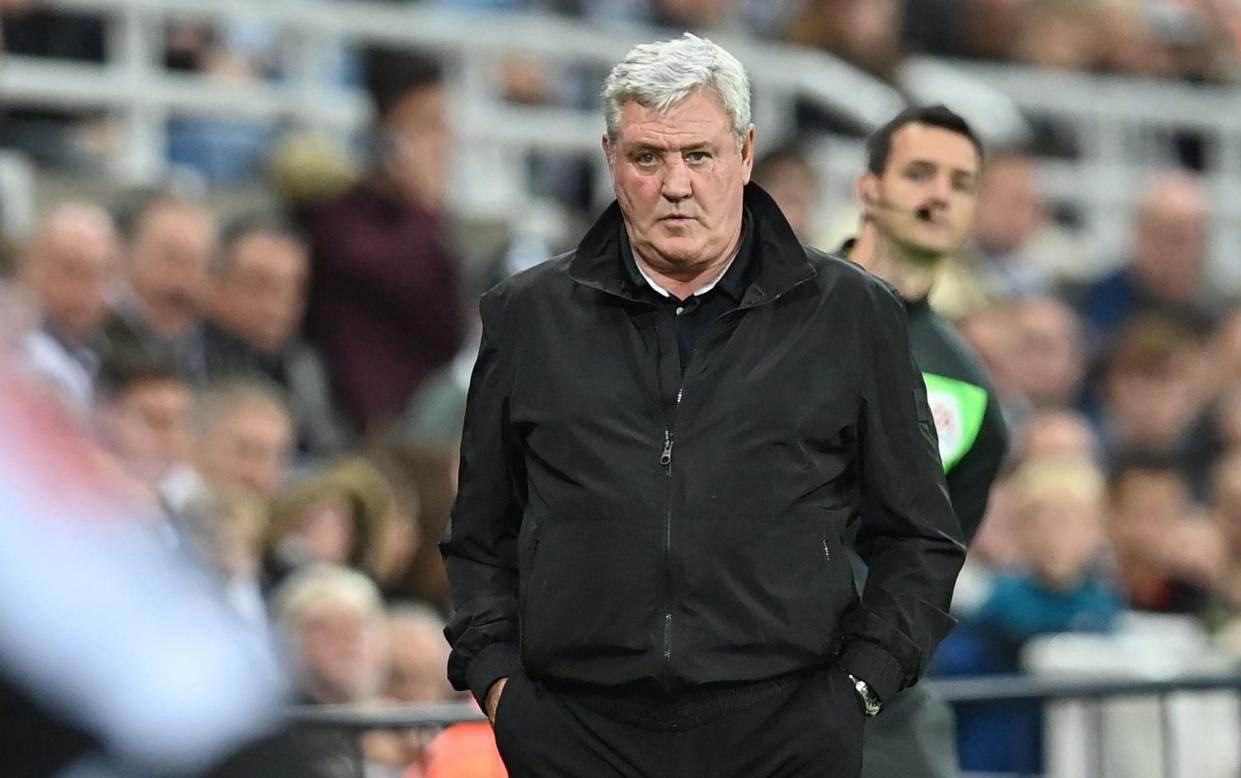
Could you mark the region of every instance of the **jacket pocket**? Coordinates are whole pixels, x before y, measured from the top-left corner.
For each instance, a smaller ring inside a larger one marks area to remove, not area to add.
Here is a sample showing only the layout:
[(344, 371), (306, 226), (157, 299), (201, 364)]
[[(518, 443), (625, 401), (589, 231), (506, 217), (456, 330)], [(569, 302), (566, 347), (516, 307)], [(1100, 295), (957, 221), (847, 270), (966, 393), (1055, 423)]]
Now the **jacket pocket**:
[(538, 553), (542, 531), (541, 525), (535, 524), (530, 532), (530, 538), (527, 551), (519, 557), (519, 634), (520, 648), (524, 656), (527, 637), (527, 616), (531, 597), (530, 593), (536, 584), (537, 565)]
[(824, 563), (827, 567), (833, 591), (838, 593), (837, 602), (847, 607), (858, 598), (852, 570), (852, 562), (849, 551), (845, 543), (845, 528), (851, 515), (850, 508), (824, 508), (820, 510), (825, 514), (822, 520), (822, 544)]

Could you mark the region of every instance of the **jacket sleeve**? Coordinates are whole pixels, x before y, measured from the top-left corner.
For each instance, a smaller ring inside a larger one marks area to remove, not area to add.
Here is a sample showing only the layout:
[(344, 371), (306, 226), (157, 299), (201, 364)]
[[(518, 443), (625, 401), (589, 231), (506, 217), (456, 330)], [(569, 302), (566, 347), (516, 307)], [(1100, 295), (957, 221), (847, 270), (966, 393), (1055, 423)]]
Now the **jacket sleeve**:
[(517, 537), (522, 515), (524, 474), (508, 422), (511, 355), (504, 342), (509, 331), (503, 322), (501, 293), (493, 290), (479, 302), (483, 329), (479, 353), (470, 381), (461, 447), (459, 487), (444, 540), (439, 545), (445, 561), (455, 612), (444, 632), (452, 647), (448, 665), (448, 675), (455, 689), (469, 689), (482, 705), (488, 688), (497, 679), (511, 675), (520, 667), (518, 632), (518, 580)]
[(860, 605), (846, 614), (841, 662), (848, 671), (867, 682), (883, 701), (902, 688), (911, 685), (921, 676), (936, 645), (956, 623), (948, 613), (954, 583), (965, 554), (960, 528), (950, 503), (923, 380), (913, 360), (904, 306), (892, 289), (875, 284), (863, 317), (862, 385), (857, 424), (861, 521), (856, 546), (869, 571)]
[(987, 393), (987, 405), (978, 435), (971, 448), (947, 474), (947, 483), (953, 508), (960, 523), (964, 540), (967, 546), (977, 532), (985, 515), (990, 489), (998, 473), (1008, 449), (1008, 434), (997, 399), (992, 391)]

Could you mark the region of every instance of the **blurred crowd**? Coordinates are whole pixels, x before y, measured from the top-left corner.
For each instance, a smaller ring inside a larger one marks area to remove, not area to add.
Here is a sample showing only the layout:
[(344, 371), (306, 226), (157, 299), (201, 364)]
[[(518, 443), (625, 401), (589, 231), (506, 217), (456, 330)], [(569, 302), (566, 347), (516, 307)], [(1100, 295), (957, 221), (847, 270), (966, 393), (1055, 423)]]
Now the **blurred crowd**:
[[(170, 542), (211, 576), (233, 617), (281, 647), (291, 669), (297, 704), (460, 700), (446, 680), (447, 644), (441, 632), (449, 603), (437, 547), (455, 487), (456, 447), (474, 346), (462, 288), (460, 258), (442, 231), (442, 202), (449, 146), (441, 70), (432, 60), (390, 53), (378, 54), (370, 83), (377, 110), (376, 133), (385, 142), (366, 175), (311, 202), (300, 200), (270, 214), (252, 213), (224, 224), (199, 196), (172, 188), (142, 193), (129, 211), (113, 212), (94, 202), (73, 199), (50, 206), (28, 239), (15, 246), (12, 270), (3, 281), (0, 375), (38, 389), (38, 407), (76, 429), (105, 467), (107, 491), (162, 528)], [(446, 733), (434, 747), (419, 733), (371, 733), (363, 740), (318, 731), (296, 735), (304, 751), (321, 754), (322, 775), (420, 776), (453, 774), (443, 759), (478, 759), (477, 750), (452, 745), (475, 736), (468, 727)]]
[[(1233, 83), (1241, 73), (1241, 3), (1232, 0), (807, 0), (383, 0), (390, 4), (448, 7), (475, 12), (528, 10), (560, 14), (601, 26), (636, 24), (708, 34), (742, 35), (826, 51), (903, 90), (907, 89), (906, 61), (917, 54), (989, 62), (1014, 62), (1052, 69), (1149, 77), (1193, 83)], [(162, 61), (168, 72), (201, 74), (219, 83), (277, 83), (296, 76), (300, 65), (295, 42), (288, 32), (254, 19), (217, 25), (175, 16), (165, 25)], [(177, 115), (168, 120), (166, 158), (197, 170), (213, 184), (254, 182), (268, 153), (287, 139), (289, 127), (243, 119)], [(39, 161), (73, 168), (97, 166), (121, 143), (120, 128), (103, 115), (51, 109), (0, 111), (0, 144), (21, 148)], [(103, 63), (107, 58), (105, 19), (88, 13), (47, 9), (43, 0), (0, 1), (0, 29), (3, 49), (11, 54)], [(599, 75), (506, 56), (495, 73), (501, 94), (519, 103), (593, 105)], [(365, 53), (337, 44), (315, 53), (319, 75), (337, 86), (356, 87), (365, 82)], [(796, 118), (801, 129), (855, 130), (847, 121), (804, 106)], [(556, 193), (572, 207), (589, 208), (590, 183), (556, 181)], [(552, 166), (554, 176), (581, 179), (562, 164)]]
[[(163, 523), (214, 577), (240, 619), (274, 625), (294, 666), (298, 700), (307, 704), (455, 700), (444, 678), (446, 587), (437, 549), (455, 487), (456, 446), (477, 339), (471, 299), (507, 270), (502, 257), (473, 274), (450, 232), (446, 201), (454, 142), (441, 70), (434, 62), (404, 53), (339, 51), (337, 78), (365, 89), (375, 108), (364, 167), (287, 145), (271, 156), (278, 127), (195, 118), (170, 127), (170, 160), (197, 168), (212, 184), (261, 179), (282, 207), (222, 222), (198, 190), (170, 187), (108, 202), (65, 201), (47, 209), (28, 239), (10, 237), (3, 304), (5, 363), (42, 388), (107, 457), (114, 485)], [(951, 676), (1020, 671), (1029, 643), (1051, 633), (1120, 631), (1134, 612), (1169, 615), (1192, 624), (1224, 656), (1241, 654), (1241, 310), (1207, 281), (1211, 228), (1203, 182), (1190, 170), (1166, 170), (1149, 178), (1127, 239), (1104, 258), (1085, 258), (1042, 194), (1033, 158), (1019, 149), (991, 149), (981, 186), (974, 234), (932, 300), (955, 321), (992, 376), (1015, 442), (956, 594), (960, 627), (943, 646), (932, 672)], [(1237, 68), (1241, 4), (1230, 0), (1021, 2), (1017, 0), (596, 1), (440, 0), (440, 4), (482, 9), (539, 8), (609, 21), (644, 21), (677, 28), (736, 31), (825, 48), (884, 78), (894, 78), (901, 59), (914, 52), (1203, 81), (1231, 81)], [(496, 765), (486, 738), (468, 727), (432, 744), (420, 733), (372, 733), (362, 740), (322, 733), (306, 736), (327, 762), (346, 754), (342, 775), (448, 776), (485, 774)], [(168, 29), (166, 66), (246, 79), (282, 77), (281, 36), (256, 26), (223, 31), (188, 23)], [(99, 21), (5, 1), (5, 46), (14, 53), (101, 60)], [(824, 175), (794, 142), (760, 154), (754, 178), (771, 191), (805, 241), (833, 249), (815, 215)], [(46, 164), (75, 164), (105, 129), (94, 120), (7, 109), (0, 125), (0, 144), (24, 149)], [(999, 754), (987, 716), (961, 724), (961, 754), (971, 768), (1003, 769), (1038, 755), (1005, 746)], [(514, 99), (543, 100), (562, 88), (542, 71), (510, 62), (505, 87)], [(451, 760), (484, 764), (453, 774)], [(1101, 278), (1083, 274), (1082, 267), (1110, 269)]]

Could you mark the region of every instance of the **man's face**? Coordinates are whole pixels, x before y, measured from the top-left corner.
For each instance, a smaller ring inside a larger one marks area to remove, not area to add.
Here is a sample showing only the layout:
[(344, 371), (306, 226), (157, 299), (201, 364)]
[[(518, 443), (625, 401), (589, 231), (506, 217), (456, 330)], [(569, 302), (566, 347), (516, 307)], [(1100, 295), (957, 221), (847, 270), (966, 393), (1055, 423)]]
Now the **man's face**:
[(749, 180), (753, 161), (753, 129), (740, 149), (726, 113), (714, 93), (700, 89), (662, 113), (630, 101), (622, 107), (616, 141), (603, 138), (616, 194), (634, 250), (642, 260), (661, 273), (680, 274), (703, 269), (727, 256), (739, 239), (742, 217), (743, 188)]
[(379, 683), (384, 651), (384, 644), (380, 625), (375, 616), (343, 604), (322, 604), (302, 619), (299, 628), (302, 668), (306, 682), (323, 702), (360, 702), (374, 692)]
[(1026, 394), (1036, 407), (1063, 407), (1071, 404), (1073, 394), (1085, 370), (1084, 355), (1080, 343), (1078, 322), (1071, 310), (1054, 301), (1031, 301), (1014, 309), (1014, 317), (1021, 344), (1022, 385)]
[(283, 481), (288, 457), (293, 443), (291, 424), (287, 414), (283, 409), (266, 403), (248, 402), (239, 405), (224, 415), (213, 428), (203, 433), (198, 452), (198, 464), (205, 476), (247, 489), (263, 497), (272, 497)]
[(104, 415), (111, 440), (119, 456), (137, 477), (149, 483), (154, 483), (168, 473), (173, 467), (186, 461), (192, 445), (191, 413), (194, 395), (186, 382), (173, 379), (153, 379), (139, 382), (124, 391)]
[(1046, 208), (1039, 189), (1032, 161), (1024, 157), (1002, 157), (989, 161), (980, 183), (977, 214), (973, 232), (975, 241), (983, 251), (995, 254), (1005, 254), (1016, 251), (1040, 229), (1046, 220)]
[(448, 647), (439, 631), (430, 626), (407, 623), (389, 625), (389, 641), (390, 651), (389, 674), (385, 688), (385, 695), (400, 702), (434, 702), (452, 699), (454, 695), (453, 689), (447, 681), (443, 668), (448, 660)]
[(1179, 474), (1170, 471), (1152, 470), (1135, 470), (1124, 475), (1114, 489), (1111, 505), (1113, 526), (1111, 531), (1123, 540), (1149, 544), (1155, 547), (1168, 541), (1168, 528), (1181, 521), (1192, 512), (1188, 487)]
[(306, 251), (292, 239), (269, 233), (254, 233), (239, 240), (214, 292), (214, 315), (220, 324), (261, 350), (271, 352), (279, 350), (293, 337), (304, 311), (308, 271)]
[(1160, 300), (1175, 302), (1191, 300), (1198, 291), (1206, 259), (1208, 220), (1206, 208), (1199, 191), (1190, 183), (1177, 181), (1163, 186), (1149, 196), (1139, 212), (1135, 233), (1133, 267), (1146, 289)]
[(437, 85), (429, 85), (412, 90), (394, 105), (382, 123), (387, 143), (386, 170), (407, 197), (424, 210), (435, 214), (442, 209), (447, 186), (454, 141), (444, 89)]
[(30, 258), (32, 281), (43, 313), (62, 334), (78, 342), (84, 342), (94, 335), (108, 315), (110, 294), (117, 268), (118, 248), (111, 234), (70, 225), (37, 241)]
[(1027, 558), (1037, 575), (1047, 584), (1055, 588), (1068, 589), (1079, 583), (1105, 539), (1101, 508), (1090, 501), (1066, 494), (1062, 495), (1043, 495), (1027, 498), (1022, 505), (1020, 528)]
[(812, 239), (815, 212), (820, 193), (818, 177), (808, 164), (787, 160), (771, 168), (766, 180), (759, 178), (755, 181), (766, 190), (776, 202), (791, 227), (802, 242)]
[(164, 337), (179, 337), (196, 322), (207, 292), (209, 264), (216, 247), (216, 233), (214, 223), (209, 215), (195, 208), (174, 206), (158, 207), (146, 216), (135, 238), (132, 253), (130, 275), (134, 290), (148, 310), (151, 325)]
[(867, 203), (870, 215), (878, 229), (911, 256), (933, 261), (953, 252), (960, 246), (972, 226), (977, 196), (980, 161), (974, 145), (963, 135), (942, 128), (911, 122), (893, 133), (888, 162), (881, 176), (867, 171), (860, 184), (863, 201)]

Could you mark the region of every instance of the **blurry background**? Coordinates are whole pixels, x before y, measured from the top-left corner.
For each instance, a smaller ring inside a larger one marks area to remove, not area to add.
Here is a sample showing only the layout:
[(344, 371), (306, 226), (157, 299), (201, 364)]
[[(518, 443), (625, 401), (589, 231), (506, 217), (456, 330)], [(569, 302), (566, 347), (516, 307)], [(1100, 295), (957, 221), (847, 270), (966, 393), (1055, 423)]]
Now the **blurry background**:
[[(961, 623), (932, 668), (937, 676), (1067, 672), (1153, 678), (1234, 669), (1241, 650), (1241, 2), (1237, 0), (278, 0), (0, 0), (0, 265), (5, 361), (109, 463), (109, 483), (173, 529), (241, 618), (281, 636), (304, 704), (448, 700), (440, 625), (449, 603), (436, 545), (454, 492), (457, 438), (476, 342), (475, 299), (502, 277), (568, 249), (610, 197), (597, 94), (604, 73), (635, 43), (695, 30), (736, 53), (752, 76), (761, 183), (774, 194), (806, 242), (830, 251), (855, 228), (854, 183), (863, 166), (862, 137), (909, 102), (943, 102), (972, 121), (989, 146), (975, 232), (932, 299), (986, 361), (1016, 442), (955, 598)], [(1167, 762), (1192, 775), (1238, 776), (1241, 740), (1235, 703), (1228, 696), (1179, 699), (1166, 716), (1137, 702), (1109, 704), (1107, 735), (1083, 735), (1079, 710), (991, 703), (958, 707), (962, 765), (975, 773), (1097, 776), (1081, 738), (1113, 776), (1157, 775)], [(315, 735), (302, 744), (376, 775), (492, 775), (488, 734), (466, 729), (428, 750), (428, 734)]]

